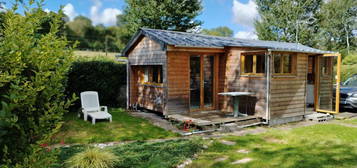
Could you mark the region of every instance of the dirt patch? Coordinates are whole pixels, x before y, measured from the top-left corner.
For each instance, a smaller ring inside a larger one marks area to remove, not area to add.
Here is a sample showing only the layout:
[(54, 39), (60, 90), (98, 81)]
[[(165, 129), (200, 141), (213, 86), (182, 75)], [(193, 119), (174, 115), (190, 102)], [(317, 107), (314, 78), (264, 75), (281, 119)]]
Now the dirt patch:
[(221, 157), (217, 158), (216, 157), (215, 162), (219, 162), (224, 161), (228, 159), (228, 156), (225, 156)]
[(163, 128), (163, 129), (171, 131), (176, 133), (180, 133), (183, 131), (181, 131), (174, 126), (167, 120), (163, 118), (163, 117), (153, 113), (145, 112), (128, 112), (128, 114), (133, 115), (131, 116), (143, 118), (150, 121), (153, 125)]
[(288, 144), (287, 143), (285, 140), (279, 139), (272, 137), (264, 137), (265, 141), (269, 142), (270, 143), (284, 144)]

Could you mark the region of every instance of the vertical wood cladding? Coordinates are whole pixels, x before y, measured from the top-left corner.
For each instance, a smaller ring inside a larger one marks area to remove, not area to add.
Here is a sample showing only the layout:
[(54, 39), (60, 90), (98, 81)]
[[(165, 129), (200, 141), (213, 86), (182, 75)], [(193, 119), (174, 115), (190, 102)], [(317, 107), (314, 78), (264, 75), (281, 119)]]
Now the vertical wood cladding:
[(299, 53), (297, 56), (296, 71), (296, 75), (292, 76), (272, 76), (270, 83), (270, 98), (269, 102), (270, 108), (270, 115), (271, 119), (275, 119), (288, 117), (301, 116), (305, 114), (306, 98), (305, 94), (306, 92), (306, 87), (308, 64), (308, 55)]
[(190, 86), (189, 77), (189, 54), (185, 52), (168, 52), (167, 54), (168, 58), (167, 63), (167, 87), (168, 91), (167, 104), (167, 114), (180, 113), (189, 113), (189, 91)]
[(163, 50), (162, 46), (158, 43), (152, 40), (147, 37), (143, 37), (138, 43), (132, 50), (129, 54), (128, 59), (129, 64), (132, 65), (147, 65), (164, 64), (166, 61), (166, 51)]
[[(129, 88), (130, 104), (134, 104), (136, 103), (143, 107), (147, 109), (156, 111), (164, 113), (165, 112), (166, 98), (165, 100), (166, 74), (166, 52), (160, 44), (152, 40), (147, 37), (142, 37), (128, 55), (129, 73)], [(163, 73), (163, 86), (159, 86), (142, 84), (140, 82), (144, 74), (144, 70), (142, 65), (162, 65)]]
[[(240, 105), (239, 110), (244, 113), (246, 112), (251, 115), (259, 116), (265, 118), (266, 114), (266, 76), (241, 76), (240, 67), (240, 57), (242, 52), (248, 51), (248, 49), (240, 48), (232, 48), (227, 50), (226, 54), (221, 56), (219, 62), (219, 92), (233, 92), (237, 91), (242, 92), (252, 92), (256, 94), (249, 96), (244, 96), (240, 97)], [(229, 112), (233, 112), (233, 105), (232, 98), (228, 96), (219, 96), (219, 106), (222, 111)]]

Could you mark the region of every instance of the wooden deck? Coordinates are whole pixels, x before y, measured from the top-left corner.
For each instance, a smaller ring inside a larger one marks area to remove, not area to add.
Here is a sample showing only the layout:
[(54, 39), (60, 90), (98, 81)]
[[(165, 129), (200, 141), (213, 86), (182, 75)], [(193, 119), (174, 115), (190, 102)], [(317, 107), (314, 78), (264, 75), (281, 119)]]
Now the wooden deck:
[(239, 125), (243, 125), (248, 124), (257, 123), (261, 121), (261, 118), (256, 116), (238, 117), (231, 117), (226, 115), (228, 114), (221, 112), (199, 112), (201, 113), (196, 113), (192, 115), (186, 115), (178, 114), (168, 115), (168, 119), (171, 120), (180, 122), (184, 122), (191, 121), (193, 125), (200, 126), (211, 126), (224, 124), (229, 123), (236, 123)]

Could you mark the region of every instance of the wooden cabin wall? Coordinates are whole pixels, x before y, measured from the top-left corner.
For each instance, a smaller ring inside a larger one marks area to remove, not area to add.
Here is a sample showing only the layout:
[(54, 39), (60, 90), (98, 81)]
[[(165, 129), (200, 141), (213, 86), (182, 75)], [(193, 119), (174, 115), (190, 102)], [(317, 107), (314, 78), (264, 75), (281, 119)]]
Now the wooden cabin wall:
[[(241, 76), (240, 71), (240, 57), (242, 52), (249, 51), (249, 49), (239, 48), (232, 48), (227, 50), (226, 54), (220, 57), (219, 64), (219, 92), (231, 92), (235, 91), (248, 92), (254, 92), (255, 94), (251, 96), (245, 97), (240, 97), (240, 105), (239, 110), (243, 113), (248, 112), (249, 115), (253, 115), (261, 117), (266, 119), (266, 86), (267, 82), (265, 76)], [(219, 106), (222, 111), (229, 112), (233, 112), (233, 102), (231, 97), (227, 96), (219, 96)]]
[(131, 65), (161, 65), (166, 63), (166, 52), (160, 44), (152, 40), (147, 37), (143, 37), (138, 43), (132, 50), (129, 54), (128, 59), (128, 63)]
[(145, 84), (141, 84), (140, 81), (142, 81), (144, 77), (144, 68), (141, 66), (131, 66), (130, 91), (131, 95), (130, 98), (130, 102), (136, 103), (141, 107), (143, 107), (149, 110), (151, 110), (159, 112), (163, 112), (164, 110), (164, 105), (162, 101), (161, 103), (163, 104), (158, 104), (158, 99), (164, 100), (164, 87), (160, 86), (149, 85)]
[(308, 64), (308, 55), (300, 53), (297, 56), (296, 71), (296, 75), (292, 76), (276, 76), (272, 75), (270, 86), (270, 97), (269, 101), (270, 111), (270, 119), (272, 120), (272, 124), (276, 122), (274, 120), (278, 120), (277, 124), (286, 122), (281, 119), (292, 117), (300, 117), (302, 120), (302, 116), (305, 114), (306, 100), (306, 95), (305, 97), (306, 89), (307, 76)]
[(171, 114), (184, 113), (189, 113), (189, 96), (190, 92), (189, 69), (189, 54), (186, 52), (176, 52), (172, 51), (167, 53), (167, 80), (168, 97), (167, 98), (167, 115)]
[[(129, 75), (129, 104), (133, 104), (137, 103), (142, 107), (147, 109), (165, 113), (166, 105), (166, 83), (167, 79), (166, 74), (166, 52), (160, 44), (153, 40), (147, 37), (142, 37), (128, 55)], [(144, 73), (143, 65), (162, 65), (163, 86), (159, 86), (142, 84), (140, 82), (143, 77)], [(156, 100), (159, 96), (161, 99), (161, 105), (158, 105)]]

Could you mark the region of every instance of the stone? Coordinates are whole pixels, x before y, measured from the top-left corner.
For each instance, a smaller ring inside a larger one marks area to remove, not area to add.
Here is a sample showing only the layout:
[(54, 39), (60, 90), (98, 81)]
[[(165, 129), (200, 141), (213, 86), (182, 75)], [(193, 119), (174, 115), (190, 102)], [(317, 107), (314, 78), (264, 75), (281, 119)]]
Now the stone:
[(227, 145), (231, 145), (231, 146), (236, 144), (236, 142), (224, 140), (219, 141), (223, 144)]
[(190, 159), (188, 159), (181, 164), (176, 167), (177, 168), (184, 168), (188, 165), (192, 163), (192, 160)]
[(239, 153), (247, 154), (251, 151), (245, 149), (241, 149), (236, 151)]
[(242, 158), (244, 159), (237, 160), (231, 163), (232, 164), (244, 164), (249, 162), (253, 160), (252, 158)]
[(222, 156), (224, 157), (217, 158), (216, 157), (215, 162), (218, 162), (223, 161), (228, 159), (228, 157), (226, 156)]

